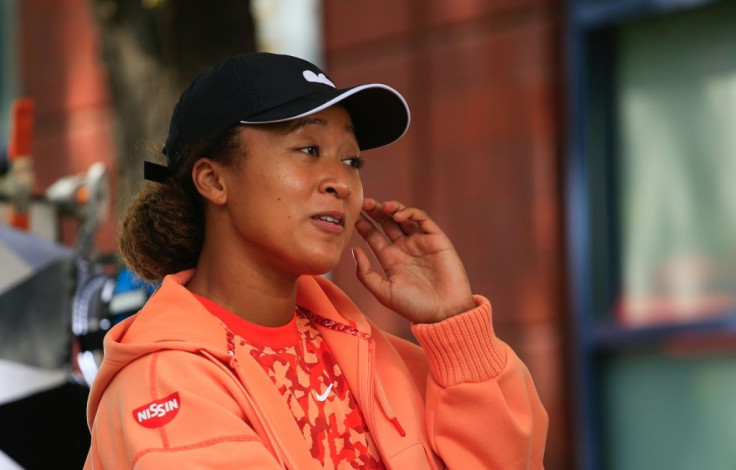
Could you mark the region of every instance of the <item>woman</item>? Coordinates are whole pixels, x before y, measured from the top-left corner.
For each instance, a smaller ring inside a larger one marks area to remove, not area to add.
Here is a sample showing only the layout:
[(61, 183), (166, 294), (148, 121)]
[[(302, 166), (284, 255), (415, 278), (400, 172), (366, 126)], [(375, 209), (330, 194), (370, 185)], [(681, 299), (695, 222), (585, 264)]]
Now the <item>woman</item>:
[[(364, 197), (360, 177), (361, 151), (391, 143), (404, 134), (410, 121), (405, 99), (388, 86), (375, 84), (340, 90), (314, 65), (290, 56), (256, 53), (233, 56), (198, 77), (183, 93), (173, 113), (165, 150), (167, 167), (146, 163), (146, 178), (154, 181), (139, 195), (122, 219), (120, 249), (130, 267), (143, 278), (164, 282), (140, 313), (115, 326), (105, 338), (105, 359), (92, 389), (87, 412), (93, 439), (85, 468), (395, 468), (541, 468), (548, 419), (524, 364), (493, 332), (488, 299), (473, 295), (462, 264), (448, 238), (423, 211), (392, 201), (382, 203)], [(336, 286), (320, 276), (334, 268), (348, 244), (354, 227), (366, 241), (386, 274), (375, 272), (364, 250), (353, 248), (357, 277), (381, 303), (410, 320), (420, 347), (378, 330)]]

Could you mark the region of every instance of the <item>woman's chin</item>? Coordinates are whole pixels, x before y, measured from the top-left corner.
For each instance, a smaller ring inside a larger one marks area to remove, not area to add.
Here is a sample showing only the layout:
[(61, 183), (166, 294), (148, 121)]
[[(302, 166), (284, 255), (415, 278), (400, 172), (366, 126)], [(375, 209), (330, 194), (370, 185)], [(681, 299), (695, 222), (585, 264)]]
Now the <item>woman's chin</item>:
[(318, 266), (314, 266), (307, 268), (303, 274), (310, 275), (324, 275), (332, 271), (336, 267), (338, 263), (331, 264), (327, 265), (327, 264), (322, 263)]
[(303, 274), (314, 275), (323, 275), (331, 271), (336, 268), (340, 260), (340, 256), (326, 255), (309, 261), (312, 261), (304, 264), (304, 270)]

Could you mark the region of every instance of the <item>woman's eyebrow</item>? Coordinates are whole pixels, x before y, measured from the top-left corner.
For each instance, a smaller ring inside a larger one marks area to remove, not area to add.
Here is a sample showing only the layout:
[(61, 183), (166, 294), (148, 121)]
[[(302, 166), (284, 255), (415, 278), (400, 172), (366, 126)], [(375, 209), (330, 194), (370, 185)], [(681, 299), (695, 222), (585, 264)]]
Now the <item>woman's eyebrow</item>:
[(307, 125), (311, 125), (312, 124), (326, 126), (327, 124), (326, 120), (316, 117), (307, 117), (294, 121), (289, 127), (288, 131), (291, 132), (295, 131)]
[[(308, 125), (317, 125), (326, 126), (327, 122), (325, 119), (317, 117), (306, 117), (301, 119), (293, 121), (286, 131), (290, 133)], [(356, 130), (352, 124), (346, 124), (346, 130), (350, 133), (354, 135)]]

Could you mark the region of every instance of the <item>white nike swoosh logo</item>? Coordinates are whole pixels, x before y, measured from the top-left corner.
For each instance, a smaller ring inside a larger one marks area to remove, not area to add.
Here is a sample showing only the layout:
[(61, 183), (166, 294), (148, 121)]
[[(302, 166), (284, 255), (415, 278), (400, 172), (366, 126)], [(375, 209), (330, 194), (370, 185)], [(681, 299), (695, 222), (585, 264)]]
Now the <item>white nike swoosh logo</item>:
[(326, 391), (322, 394), (317, 394), (317, 393), (313, 391), (316, 399), (321, 402), (325, 401), (327, 398), (333, 386), (333, 383), (330, 383)]

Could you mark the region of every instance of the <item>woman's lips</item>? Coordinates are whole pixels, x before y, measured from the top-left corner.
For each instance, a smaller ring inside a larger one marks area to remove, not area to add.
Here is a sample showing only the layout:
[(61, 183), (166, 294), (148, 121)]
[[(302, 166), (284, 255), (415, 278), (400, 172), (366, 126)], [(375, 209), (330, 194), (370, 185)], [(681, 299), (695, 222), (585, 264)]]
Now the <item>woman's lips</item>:
[(341, 233), (344, 231), (345, 217), (343, 213), (339, 212), (323, 212), (315, 215), (311, 217), (315, 224), (321, 229), (331, 233)]

